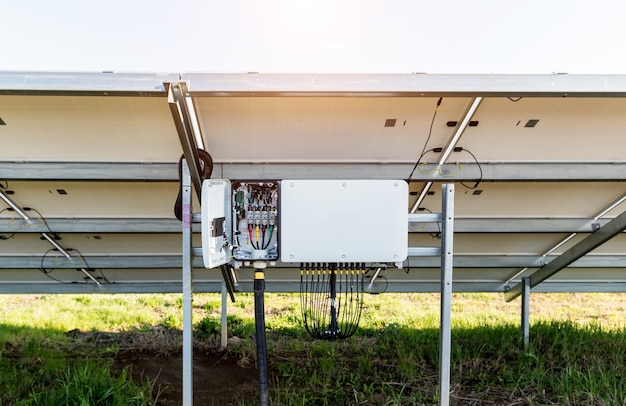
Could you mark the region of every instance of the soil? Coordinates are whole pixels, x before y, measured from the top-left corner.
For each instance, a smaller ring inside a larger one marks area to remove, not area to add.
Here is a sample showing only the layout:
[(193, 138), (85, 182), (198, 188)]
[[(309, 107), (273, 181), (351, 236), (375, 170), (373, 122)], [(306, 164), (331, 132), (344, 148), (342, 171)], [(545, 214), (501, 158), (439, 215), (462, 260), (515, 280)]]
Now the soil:
[[(81, 347), (103, 347), (114, 345), (119, 349), (113, 361), (112, 369), (118, 373), (129, 366), (132, 378), (138, 385), (147, 381), (154, 382), (153, 393), (156, 405), (163, 406), (182, 405), (183, 380), (182, 351), (182, 331), (154, 327), (146, 332), (131, 331), (118, 333), (70, 331), (65, 334), (73, 338), (74, 345)], [(215, 337), (204, 341), (194, 340), (193, 361), (193, 380), (194, 406), (239, 404), (243, 401), (254, 402), (258, 397), (258, 372), (254, 359), (221, 347), (218, 342), (219, 338)], [(229, 346), (244, 343), (242, 339), (232, 336), (229, 340)]]
[[(243, 366), (236, 360), (224, 355), (195, 351), (193, 362), (193, 381), (194, 405), (222, 405), (235, 404), (244, 399), (255, 399), (258, 393), (258, 373), (254, 365), (248, 366)], [(155, 380), (154, 391), (158, 405), (168, 406), (173, 405), (182, 405), (182, 354), (154, 355), (132, 351), (120, 354), (116, 360), (116, 367), (121, 368), (132, 365), (131, 372), (134, 382), (142, 382), (146, 379)]]

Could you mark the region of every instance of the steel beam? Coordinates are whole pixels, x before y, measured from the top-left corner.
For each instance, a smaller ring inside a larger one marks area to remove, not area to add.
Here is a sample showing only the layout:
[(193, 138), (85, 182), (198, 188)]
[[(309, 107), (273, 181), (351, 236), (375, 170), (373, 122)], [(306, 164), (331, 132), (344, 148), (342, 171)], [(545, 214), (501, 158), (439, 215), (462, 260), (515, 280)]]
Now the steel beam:
[[(89, 263), (91, 268), (130, 269), (157, 269), (180, 268), (182, 259), (182, 254), (152, 254), (144, 255), (112, 253), (104, 255), (83, 254), (82, 258)], [(72, 260), (67, 260), (62, 256), (55, 256), (51, 253), (42, 261), (43, 253), (21, 254), (0, 254), (0, 269), (38, 269), (42, 266), (46, 268), (63, 269), (69, 269), (76, 268), (79, 264)], [(194, 258), (193, 267), (203, 267), (202, 258)]]
[[(131, 269), (156, 269), (179, 268), (182, 257), (180, 253), (129, 254), (123, 253), (95, 254), (83, 253), (83, 257), (92, 268)], [(492, 269), (539, 268), (544, 264), (554, 260), (556, 256), (545, 257), (534, 255), (508, 255), (494, 254), (487, 255), (455, 255), (453, 260), (454, 268), (479, 269)], [(626, 268), (626, 254), (614, 255), (590, 255), (583, 257), (568, 265), (568, 268)], [(415, 253), (404, 266), (410, 269), (435, 269), (440, 268), (439, 247), (412, 247), (408, 250)], [(41, 265), (41, 255), (44, 253), (34, 252), (26, 254), (0, 253), (0, 269), (38, 269)], [(77, 267), (71, 262), (59, 261), (50, 253), (42, 264), (46, 267), (53, 267), (59, 269)], [(193, 266), (197, 268), (204, 268), (202, 258), (194, 258)], [(292, 269), (290, 264), (278, 261), (276, 269)]]
[[(558, 272), (581, 258), (590, 252), (626, 229), (626, 211), (621, 214), (575, 245), (553, 260), (549, 262), (530, 276), (530, 288), (532, 288)], [(518, 284), (505, 293), (505, 298), (508, 302), (514, 299), (522, 293), (522, 285)]]
[[(590, 233), (594, 231), (599, 227), (610, 221), (606, 219), (595, 219), (590, 217), (582, 218), (515, 218), (517, 217), (503, 218), (483, 217), (461, 218), (457, 217), (455, 220), (455, 232), (458, 233)], [(436, 224), (428, 224), (417, 221), (410, 225), (408, 231), (411, 233), (439, 233), (439, 226)]]
[[(91, 234), (104, 233), (176, 233), (180, 234), (180, 221), (174, 218), (51, 218), (47, 217), (44, 222), (35, 217), (30, 221), (17, 218), (0, 217), (0, 233), (38, 233), (50, 230), (56, 233), (87, 233)], [(198, 226), (193, 231), (200, 231)]]
[[(248, 179), (252, 177), (260, 180), (281, 179), (287, 176), (304, 179), (404, 179), (415, 163), (403, 162), (341, 162), (331, 161), (309, 162), (264, 162), (214, 162), (213, 178), (232, 179)], [(91, 180), (114, 181), (178, 181), (177, 162), (67, 162), (20, 162), (0, 161), (0, 172), (3, 180)], [(480, 164), (483, 172), (482, 181), (621, 181), (626, 170), (626, 162), (586, 163), (522, 163), (501, 163), (487, 162)], [(464, 169), (459, 173), (457, 164), (443, 164), (440, 171), (430, 171), (424, 174), (417, 171), (413, 176), (413, 181), (471, 181), (476, 179), (478, 171), (474, 162), (460, 162)]]
[[(455, 218), (455, 233), (590, 233), (607, 223), (609, 219), (579, 218)], [(180, 221), (174, 218), (53, 218), (47, 217), (46, 222), (52, 231), (59, 233), (180, 233)], [(40, 221), (28, 221), (18, 218), (0, 216), (0, 233), (35, 233), (47, 230), (46, 225)], [(438, 224), (416, 218), (415, 222), (411, 221), (407, 232), (414, 233), (437, 233), (441, 230)], [(194, 231), (199, 231), (199, 227), (194, 227)]]
[(14, 162), (0, 161), (0, 172), (3, 180), (92, 180), (115, 181), (178, 181), (177, 163), (149, 162), (140, 162), (132, 163), (126, 162)]
[[(282, 179), (287, 174), (293, 177), (305, 179), (352, 179), (404, 179), (413, 167), (415, 163), (393, 162), (269, 162), (265, 160), (261, 162), (216, 162), (214, 168), (215, 177), (229, 179), (247, 179), (252, 175), (256, 179)], [(480, 162), (483, 181), (621, 181), (626, 170), (626, 162), (587, 163), (517, 162), (512, 163)], [(475, 162), (460, 162), (462, 172), (457, 164), (444, 164), (440, 166), (441, 171), (429, 171), (423, 174), (416, 170), (412, 177), (412, 181), (439, 181), (443, 182), (460, 181), (475, 181), (479, 173)]]
[(193, 97), (263, 96), (270, 97), (289, 96), (378, 97), (502, 97), (626, 97), (626, 77), (622, 75), (546, 75), (490, 74), (288, 74), (229, 74), (183, 73), (182, 78), (192, 84), (190, 90)]
[[(146, 276), (145, 280), (96, 285), (92, 283), (59, 283), (51, 281), (45, 282), (28, 280), (0, 283), (0, 294), (30, 294), (53, 293), (179, 293), (183, 290), (181, 281), (165, 281), (153, 280)], [(609, 292), (626, 293), (626, 282), (615, 282), (611, 281), (597, 282), (579, 281), (581, 282), (545, 282), (533, 289), (533, 292), (581, 292), (604, 293)], [(439, 281), (424, 282), (420, 281), (387, 281), (385, 293), (439, 293), (441, 286)], [(453, 286), (453, 292), (482, 292), (503, 293), (502, 284), (498, 282), (472, 282), (454, 281)], [(267, 280), (266, 292), (295, 293), (299, 292), (299, 280), (292, 282)], [(213, 281), (194, 281), (194, 293), (220, 293), (223, 280), (217, 279)], [(240, 283), (240, 292), (253, 292), (252, 283), (244, 281)], [(37, 272), (39, 278), (42, 274)]]
[(79, 96), (83, 95), (110, 96), (152, 96), (165, 97), (166, 95), (163, 83), (179, 79), (179, 73), (158, 74), (154, 73), (126, 73), (104, 72), (98, 73), (60, 72), (56, 73), (46, 72), (8, 72), (0, 72), (0, 95), (66, 95)]
[(62, 72), (57, 73), (39, 72), (0, 72), (0, 94), (29, 94), (112, 95), (164, 96), (163, 83), (182, 79), (192, 84), (192, 96), (373, 96), (439, 97), (443, 96), (466, 97), (482, 96), (487, 97), (626, 97), (626, 78), (622, 75), (576, 75), (466, 74), (267, 74), (181, 73), (175, 72), (162, 74), (150, 73), (116, 73), (112, 72), (92, 73)]
[(194, 126), (192, 123), (192, 114), (187, 103), (188, 90), (185, 82), (165, 83), (168, 93), (168, 103), (181, 145), (184, 157), (188, 164), (188, 168), (197, 197), (201, 200), (201, 167), (198, 152), (198, 146), (196, 143), (194, 133)]

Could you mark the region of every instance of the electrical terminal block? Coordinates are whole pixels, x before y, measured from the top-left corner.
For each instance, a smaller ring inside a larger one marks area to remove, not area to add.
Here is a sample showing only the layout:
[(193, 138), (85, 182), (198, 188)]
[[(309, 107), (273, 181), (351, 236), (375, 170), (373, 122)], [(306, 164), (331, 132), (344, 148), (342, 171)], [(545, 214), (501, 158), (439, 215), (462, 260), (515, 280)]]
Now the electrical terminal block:
[(233, 210), (233, 228), (236, 239), (236, 245), (233, 250), (233, 256), (235, 260), (244, 262), (261, 260), (266, 261), (275, 261), (278, 257), (278, 239), (276, 218), (278, 214), (278, 182), (261, 182), (248, 181), (244, 182), (233, 182), (232, 204)]

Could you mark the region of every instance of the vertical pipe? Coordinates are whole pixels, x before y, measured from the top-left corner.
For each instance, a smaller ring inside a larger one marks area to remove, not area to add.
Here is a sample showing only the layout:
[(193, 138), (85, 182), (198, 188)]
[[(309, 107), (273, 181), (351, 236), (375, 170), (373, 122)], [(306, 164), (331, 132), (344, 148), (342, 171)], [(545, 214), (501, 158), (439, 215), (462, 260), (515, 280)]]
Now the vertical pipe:
[(451, 307), (453, 264), (453, 230), (454, 208), (454, 184), (444, 184), (442, 187), (442, 239), (441, 262), (441, 281), (440, 344), (439, 348), (440, 358), (440, 374), (439, 378), (440, 384), (440, 394), (439, 392), (440, 405), (445, 406), (449, 406), (450, 388), (451, 339)]
[(222, 298), (221, 321), (221, 347), (227, 347), (227, 338), (228, 340), (227, 331), (227, 286), (225, 280), (222, 280)]
[(192, 238), (192, 211), (191, 188), (191, 178), (186, 160), (183, 158), (182, 167), (182, 256), (183, 262), (182, 266), (183, 296), (183, 390), (182, 397), (184, 406), (189, 406), (193, 405), (193, 355), (192, 318), (193, 295)]
[(256, 341), (257, 347), (257, 362), (259, 381), (259, 405), (264, 406), (269, 406), (269, 390), (267, 366), (267, 359), (266, 336), (265, 328), (264, 305), (265, 277), (263, 269), (255, 267), (254, 288), (255, 310)]
[(523, 277), (522, 280), (521, 307), (521, 328), (522, 340), (524, 349), (527, 349), (529, 344), (529, 315), (530, 307), (529, 303), (530, 299), (530, 277)]

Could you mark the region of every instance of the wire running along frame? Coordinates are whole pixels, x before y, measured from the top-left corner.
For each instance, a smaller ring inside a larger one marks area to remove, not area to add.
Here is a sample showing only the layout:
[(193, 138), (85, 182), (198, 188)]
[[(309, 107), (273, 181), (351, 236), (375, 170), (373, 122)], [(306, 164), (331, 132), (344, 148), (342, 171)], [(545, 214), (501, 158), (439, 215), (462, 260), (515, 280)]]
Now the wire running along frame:
[(302, 316), (305, 328), (312, 337), (320, 339), (342, 339), (352, 336), (357, 330), (363, 306), (364, 290), (364, 277), (366, 272), (365, 263), (303, 263), (301, 269), (300, 295)]

